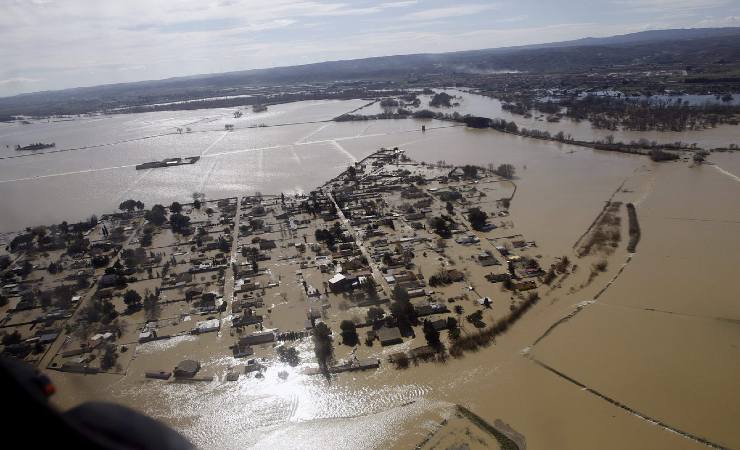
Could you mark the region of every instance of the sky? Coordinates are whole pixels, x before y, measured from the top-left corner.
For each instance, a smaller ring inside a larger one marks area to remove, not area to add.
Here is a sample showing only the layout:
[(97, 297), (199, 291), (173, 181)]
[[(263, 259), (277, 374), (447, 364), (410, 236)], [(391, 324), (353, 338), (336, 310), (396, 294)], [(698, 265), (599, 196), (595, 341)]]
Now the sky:
[(551, 42), (587, 37), (599, 37), (653, 29), (740, 26), (740, 0), (463, 0), (453, 1), (431, 0), (297, 0), (0, 0), (0, 97), (29, 92), (113, 83), (159, 79), (179, 76), (302, 64), (324, 61), (399, 54), (452, 51)]

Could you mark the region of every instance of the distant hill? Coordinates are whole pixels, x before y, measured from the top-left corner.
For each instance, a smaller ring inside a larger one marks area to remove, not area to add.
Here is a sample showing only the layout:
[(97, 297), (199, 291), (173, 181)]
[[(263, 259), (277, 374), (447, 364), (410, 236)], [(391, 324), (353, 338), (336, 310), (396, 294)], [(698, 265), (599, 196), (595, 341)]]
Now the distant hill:
[(586, 38), (562, 42), (523, 46), (465, 51), (437, 54), (414, 54), (325, 62), (303, 65), (173, 78), (163, 80), (107, 85), (19, 95), (0, 99), (0, 116), (25, 115), (75, 114), (119, 107), (177, 100), (199, 98), (215, 95), (234, 94), (233, 89), (244, 86), (277, 85), (301, 82), (311, 83), (360, 80), (403, 80), (428, 77), (432, 75), (483, 74), (501, 70), (549, 73), (566, 73), (608, 68), (649, 67), (661, 67), (681, 65), (699, 65), (715, 63), (730, 64), (740, 63), (740, 27), (726, 28), (678, 29), (647, 31), (603, 38)]

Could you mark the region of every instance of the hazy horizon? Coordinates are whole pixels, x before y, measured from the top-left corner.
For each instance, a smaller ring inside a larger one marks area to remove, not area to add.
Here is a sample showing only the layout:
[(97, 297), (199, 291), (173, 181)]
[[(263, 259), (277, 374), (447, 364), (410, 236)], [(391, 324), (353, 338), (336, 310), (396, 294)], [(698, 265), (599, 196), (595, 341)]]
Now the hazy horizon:
[(433, 0), (338, 2), (276, 0), (266, 4), (252, 0), (223, 0), (207, 3), (183, 0), (163, 5), (136, 0), (120, 4), (99, 4), (83, 0), (73, 0), (63, 3), (51, 0), (9, 0), (0, 23), (0, 36), (4, 43), (0, 56), (4, 64), (0, 70), (0, 98), (24, 93), (284, 66), (400, 54), (433, 53), (547, 43), (590, 37), (603, 37), (649, 30), (676, 28), (723, 27), (740, 25), (740, 1), (734, 0), (647, 0), (605, 0), (597, 2), (550, 2), (538, 5), (532, 1), (483, 2), (474, 0), (457, 3)]

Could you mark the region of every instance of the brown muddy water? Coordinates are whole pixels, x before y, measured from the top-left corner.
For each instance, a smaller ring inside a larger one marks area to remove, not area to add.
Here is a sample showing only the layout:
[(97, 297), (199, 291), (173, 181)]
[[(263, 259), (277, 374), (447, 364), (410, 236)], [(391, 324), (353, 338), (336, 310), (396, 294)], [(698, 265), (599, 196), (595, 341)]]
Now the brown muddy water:
[[(343, 374), (329, 381), (301, 373), (313, 361), (310, 342), (298, 345), (304, 364), (295, 369), (272, 361), (262, 380), (242, 376), (236, 383), (223, 381), (228, 368), (239, 363), (228, 354), (229, 330), (196, 338), (186, 337), (139, 346), (126, 376), (84, 376), (51, 374), (58, 385), (57, 403), (63, 408), (90, 399), (106, 399), (127, 404), (175, 426), (202, 448), (413, 448), (460, 403), (488, 421), (502, 420), (524, 436), (530, 449), (707, 448), (696, 436), (719, 446), (740, 448), (740, 433), (735, 425), (739, 416), (740, 294), (736, 280), (740, 256), (740, 154), (714, 154), (708, 159), (715, 164), (692, 168), (688, 162), (656, 164), (643, 157), (598, 151), (428, 121), (426, 134), (414, 120), (343, 123), (312, 123), (282, 127), (244, 129), (228, 109), (87, 119), (0, 129), (2, 144), (54, 141), (59, 149), (168, 133), (191, 122), (194, 132), (161, 136), (65, 153), (0, 160), (0, 206), (3, 210), (2, 231), (108, 211), (125, 198), (139, 198), (148, 203), (187, 199), (193, 191), (204, 191), (211, 199), (239, 193), (308, 191), (381, 146), (400, 146), (415, 160), (516, 165), (518, 187), (510, 210), (515, 229), (536, 242), (543, 257), (567, 255), (583, 268), (551, 292), (494, 345), (443, 364), (429, 363), (400, 372), (385, 364), (378, 372)], [(608, 271), (582, 287), (591, 259), (578, 260), (571, 249), (612, 195), (619, 201), (636, 203), (643, 238), (631, 259), (622, 244), (608, 259)], [(363, 102), (307, 102), (271, 108), (276, 123), (324, 120), (355, 108)], [(181, 384), (144, 380), (144, 371), (173, 367), (181, 358), (174, 354), (200, 359), (213, 382)], [(157, 158), (202, 154), (199, 164), (160, 171), (135, 171), (131, 165)], [(575, 311), (578, 304), (588, 305), (533, 345), (553, 323)], [(737, 137), (735, 130), (714, 129), (717, 140)], [(542, 368), (540, 361), (582, 385)], [(623, 405), (618, 406), (591, 392), (584, 385)], [(236, 123), (237, 131), (224, 133), (224, 123)], [(270, 119), (249, 117), (249, 125)], [(711, 138), (699, 131), (695, 141)], [(491, 297), (503, 295), (491, 287)], [(611, 279), (608, 289), (593, 301)]]

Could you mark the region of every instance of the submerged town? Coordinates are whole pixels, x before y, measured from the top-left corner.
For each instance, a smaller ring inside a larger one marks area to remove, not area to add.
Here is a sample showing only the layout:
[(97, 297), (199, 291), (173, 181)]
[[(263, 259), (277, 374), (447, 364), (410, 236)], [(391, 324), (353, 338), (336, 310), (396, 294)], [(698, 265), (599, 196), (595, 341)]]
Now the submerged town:
[[(231, 382), (242, 376), (260, 378), (271, 358), (297, 365), (300, 359), (292, 344), (301, 339), (313, 339), (317, 364), (308, 371), (328, 377), (346, 371), (372, 370), (386, 363), (402, 369), (411, 364), (457, 356), (503, 331), (539, 299), (537, 290), (545, 278), (555, 277), (553, 261), (539, 261), (535, 242), (515, 232), (507, 221), (509, 205), (515, 194), (514, 168), (506, 163), (496, 168), (418, 163), (407, 158), (401, 149), (380, 149), (316, 190), (305, 196), (257, 195), (211, 200), (194, 193), (193, 203), (146, 206), (132, 199), (121, 203), (119, 212), (73, 224), (36, 227), (13, 237), (3, 256), (3, 351), (47, 369), (75, 374), (126, 373), (136, 364), (137, 345), (187, 335), (204, 336), (214, 332), (229, 337), (220, 352), (229, 352), (237, 362), (224, 377)], [(220, 376), (189, 354), (176, 354), (177, 364), (146, 372), (144, 377), (164, 381), (208, 381)], [(409, 351), (398, 351), (381, 360), (376, 349), (407, 342), (414, 343)]]

